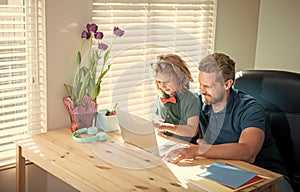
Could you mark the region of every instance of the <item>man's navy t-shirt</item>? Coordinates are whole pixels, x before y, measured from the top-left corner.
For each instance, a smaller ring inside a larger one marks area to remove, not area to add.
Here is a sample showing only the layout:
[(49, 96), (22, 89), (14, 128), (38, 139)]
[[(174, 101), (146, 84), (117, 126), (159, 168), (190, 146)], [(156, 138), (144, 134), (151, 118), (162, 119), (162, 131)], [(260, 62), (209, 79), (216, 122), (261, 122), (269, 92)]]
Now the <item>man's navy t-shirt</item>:
[(200, 129), (205, 141), (211, 144), (238, 143), (241, 132), (248, 127), (257, 127), (265, 132), (265, 139), (262, 147), (253, 164), (264, 168), (287, 176), (283, 161), (281, 159), (279, 153), (272, 136), (266, 119), (266, 114), (262, 105), (249, 95), (239, 90), (231, 89), (230, 97), (226, 106), (222, 111), (215, 113), (212, 110), (211, 106), (203, 104), (201, 96), (199, 94), (200, 104), (201, 102), (200, 108), (201, 112), (200, 117)]

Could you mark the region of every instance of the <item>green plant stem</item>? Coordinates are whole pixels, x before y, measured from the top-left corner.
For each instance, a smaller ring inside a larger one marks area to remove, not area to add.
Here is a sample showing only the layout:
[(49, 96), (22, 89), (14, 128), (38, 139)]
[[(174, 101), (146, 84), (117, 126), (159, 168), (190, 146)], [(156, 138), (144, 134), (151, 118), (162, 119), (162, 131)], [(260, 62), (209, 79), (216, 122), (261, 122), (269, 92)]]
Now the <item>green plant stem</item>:
[[(108, 55), (107, 58), (109, 58), (110, 53), (112, 49), (114, 43), (117, 37), (118, 36), (114, 36), (114, 37), (112, 41), (111, 45), (108, 51)], [(104, 67), (105, 66), (107, 61), (105, 57), (104, 60), (101, 70), (101, 75), (103, 73)]]

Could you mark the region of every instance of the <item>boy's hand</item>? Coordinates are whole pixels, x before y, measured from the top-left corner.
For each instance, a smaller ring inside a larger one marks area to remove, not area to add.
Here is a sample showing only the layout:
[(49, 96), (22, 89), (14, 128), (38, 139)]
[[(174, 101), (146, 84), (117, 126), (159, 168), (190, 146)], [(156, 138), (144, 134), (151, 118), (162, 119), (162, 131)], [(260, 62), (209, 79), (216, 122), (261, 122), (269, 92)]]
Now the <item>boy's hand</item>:
[(160, 128), (160, 127), (165, 121), (165, 120), (160, 118), (159, 116), (154, 116), (156, 117), (152, 118), (152, 123), (155, 128)]

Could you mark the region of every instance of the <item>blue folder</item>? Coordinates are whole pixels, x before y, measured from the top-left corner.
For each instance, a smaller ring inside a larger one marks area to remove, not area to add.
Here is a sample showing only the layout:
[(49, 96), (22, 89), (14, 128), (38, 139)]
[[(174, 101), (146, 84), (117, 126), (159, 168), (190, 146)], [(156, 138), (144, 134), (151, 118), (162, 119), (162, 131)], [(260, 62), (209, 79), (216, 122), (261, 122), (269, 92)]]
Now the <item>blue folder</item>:
[(257, 174), (252, 172), (234, 167), (233, 166), (218, 162), (215, 163), (211, 165), (212, 166), (207, 167), (205, 172), (199, 174), (198, 176), (213, 180), (224, 185), (234, 188), (234, 189), (239, 187), (247, 182), (256, 176)]

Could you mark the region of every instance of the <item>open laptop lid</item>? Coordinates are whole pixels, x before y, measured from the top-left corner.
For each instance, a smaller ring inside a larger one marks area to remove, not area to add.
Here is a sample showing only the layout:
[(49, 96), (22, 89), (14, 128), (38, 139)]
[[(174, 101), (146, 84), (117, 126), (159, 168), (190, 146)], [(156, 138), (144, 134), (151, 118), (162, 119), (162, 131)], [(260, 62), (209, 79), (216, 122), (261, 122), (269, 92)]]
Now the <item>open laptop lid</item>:
[(159, 155), (158, 145), (156, 136), (154, 128), (151, 121), (148, 120), (125, 111), (119, 110), (118, 109), (117, 114), (117, 115), (120, 127), (121, 134), (124, 141), (131, 144), (148, 151), (156, 155)]

